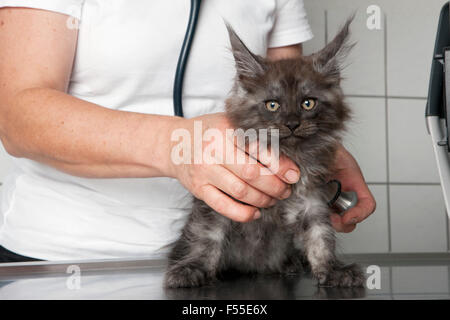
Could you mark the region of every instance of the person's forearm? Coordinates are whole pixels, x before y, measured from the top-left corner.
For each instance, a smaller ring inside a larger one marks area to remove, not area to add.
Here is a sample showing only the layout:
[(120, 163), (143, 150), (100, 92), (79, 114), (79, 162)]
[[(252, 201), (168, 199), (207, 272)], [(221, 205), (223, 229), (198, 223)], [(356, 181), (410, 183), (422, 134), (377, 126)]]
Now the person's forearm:
[(14, 156), (32, 159), (52, 166), (60, 170), (77, 176), (103, 178), (124, 177), (147, 177), (168, 175), (167, 165), (169, 150), (170, 126), (180, 120), (174, 117), (150, 115), (112, 110), (81, 100), (59, 91), (43, 88), (32, 88), (21, 91), (12, 97), (0, 99), (1, 108), (0, 121), (1, 138), (6, 150)]

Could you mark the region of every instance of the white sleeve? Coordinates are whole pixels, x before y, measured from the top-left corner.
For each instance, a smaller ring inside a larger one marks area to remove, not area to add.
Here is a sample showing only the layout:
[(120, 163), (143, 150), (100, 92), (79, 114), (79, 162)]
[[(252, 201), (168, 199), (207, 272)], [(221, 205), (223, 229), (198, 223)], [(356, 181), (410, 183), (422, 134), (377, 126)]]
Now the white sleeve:
[(81, 12), (83, 4), (85, 0), (0, 0), (0, 7), (25, 7), (52, 11), (72, 16), (78, 19), (81, 19)]
[(277, 0), (277, 7), (275, 15), (275, 19), (273, 28), (269, 36), (268, 47), (280, 47), (301, 43), (313, 38), (313, 34), (309, 25), (304, 7), (303, 0)]

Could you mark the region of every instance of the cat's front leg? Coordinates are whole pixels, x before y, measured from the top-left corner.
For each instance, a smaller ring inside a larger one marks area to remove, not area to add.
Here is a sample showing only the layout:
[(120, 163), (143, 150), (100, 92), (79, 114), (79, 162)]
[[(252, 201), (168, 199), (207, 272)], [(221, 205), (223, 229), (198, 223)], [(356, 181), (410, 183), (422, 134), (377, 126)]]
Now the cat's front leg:
[(230, 224), (230, 220), (216, 213), (204, 203), (196, 202), (194, 209), (189, 221), (184, 228), (181, 236), (175, 244), (169, 256), (169, 264), (165, 276), (164, 285), (169, 288), (192, 287), (202, 286), (214, 281), (219, 270), (224, 247), (224, 243), (228, 226)]
[(217, 238), (213, 239), (201, 236), (194, 240), (183, 238), (179, 239), (174, 248), (165, 276), (165, 286), (169, 288), (192, 287), (196, 287), (204, 285), (214, 281), (218, 270), (218, 265), (221, 257), (222, 245), (221, 239)]
[(211, 237), (204, 234), (198, 234), (188, 238), (183, 235), (177, 242), (173, 250), (169, 261), (169, 265), (165, 277), (165, 286), (169, 288), (192, 287), (196, 287), (204, 285), (214, 281), (218, 270), (218, 266), (222, 255), (222, 244), (223, 236), (220, 232)]
[(303, 231), (299, 233), (296, 240), (301, 241), (308, 261), (310, 265), (312, 274), (318, 281), (320, 286), (332, 286), (351, 287), (362, 286), (365, 280), (364, 275), (360, 267), (356, 264), (346, 265), (337, 259), (335, 255), (335, 233), (330, 221), (328, 208), (324, 206), (319, 206), (310, 208), (306, 215), (303, 225)]

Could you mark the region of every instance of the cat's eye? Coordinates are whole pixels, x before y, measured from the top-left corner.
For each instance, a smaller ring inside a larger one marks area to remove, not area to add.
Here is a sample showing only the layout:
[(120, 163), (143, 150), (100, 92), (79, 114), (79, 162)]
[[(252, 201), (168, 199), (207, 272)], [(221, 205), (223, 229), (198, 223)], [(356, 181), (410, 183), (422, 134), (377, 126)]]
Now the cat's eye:
[(267, 109), (268, 110), (272, 112), (273, 112), (277, 111), (280, 107), (280, 104), (276, 101), (274, 100), (270, 100), (265, 102), (265, 105)]
[(306, 110), (312, 110), (317, 104), (317, 100), (313, 98), (306, 98), (308, 99), (304, 99), (301, 104), (302, 108)]

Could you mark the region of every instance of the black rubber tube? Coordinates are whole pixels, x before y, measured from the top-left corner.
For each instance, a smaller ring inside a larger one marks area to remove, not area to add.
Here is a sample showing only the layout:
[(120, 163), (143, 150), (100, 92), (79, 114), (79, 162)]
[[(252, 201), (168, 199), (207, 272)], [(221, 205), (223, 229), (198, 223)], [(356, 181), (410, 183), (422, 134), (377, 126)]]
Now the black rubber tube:
[(186, 65), (189, 55), (191, 47), (195, 32), (200, 9), (201, 4), (201, 0), (191, 0), (191, 3), (189, 20), (185, 36), (180, 53), (177, 65), (174, 83), (173, 94), (174, 115), (181, 117), (183, 117), (182, 97), (183, 83)]
[(342, 190), (341, 182), (338, 180), (332, 180), (328, 182), (328, 184), (332, 183), (336, 183), (337, 185), (337, 191), (333, 198), (328, 202), (328, 206), (331, 207), (332, 207), (341, 194)]
[(425, 114), (426, 117), (431, 116), (438, 116), (445, 119), (445, 107), (443, 99), (444, 81), (444, 72), (442, 63), (436, 57), (440, 55), (443, 61), (446, 47), (450, 46), (450, 37), (449, 14), (449, 3), (446, 3), (441, 10), (438, 26), (433, 54), (433, 58), (431, 67), (427, 102)]

